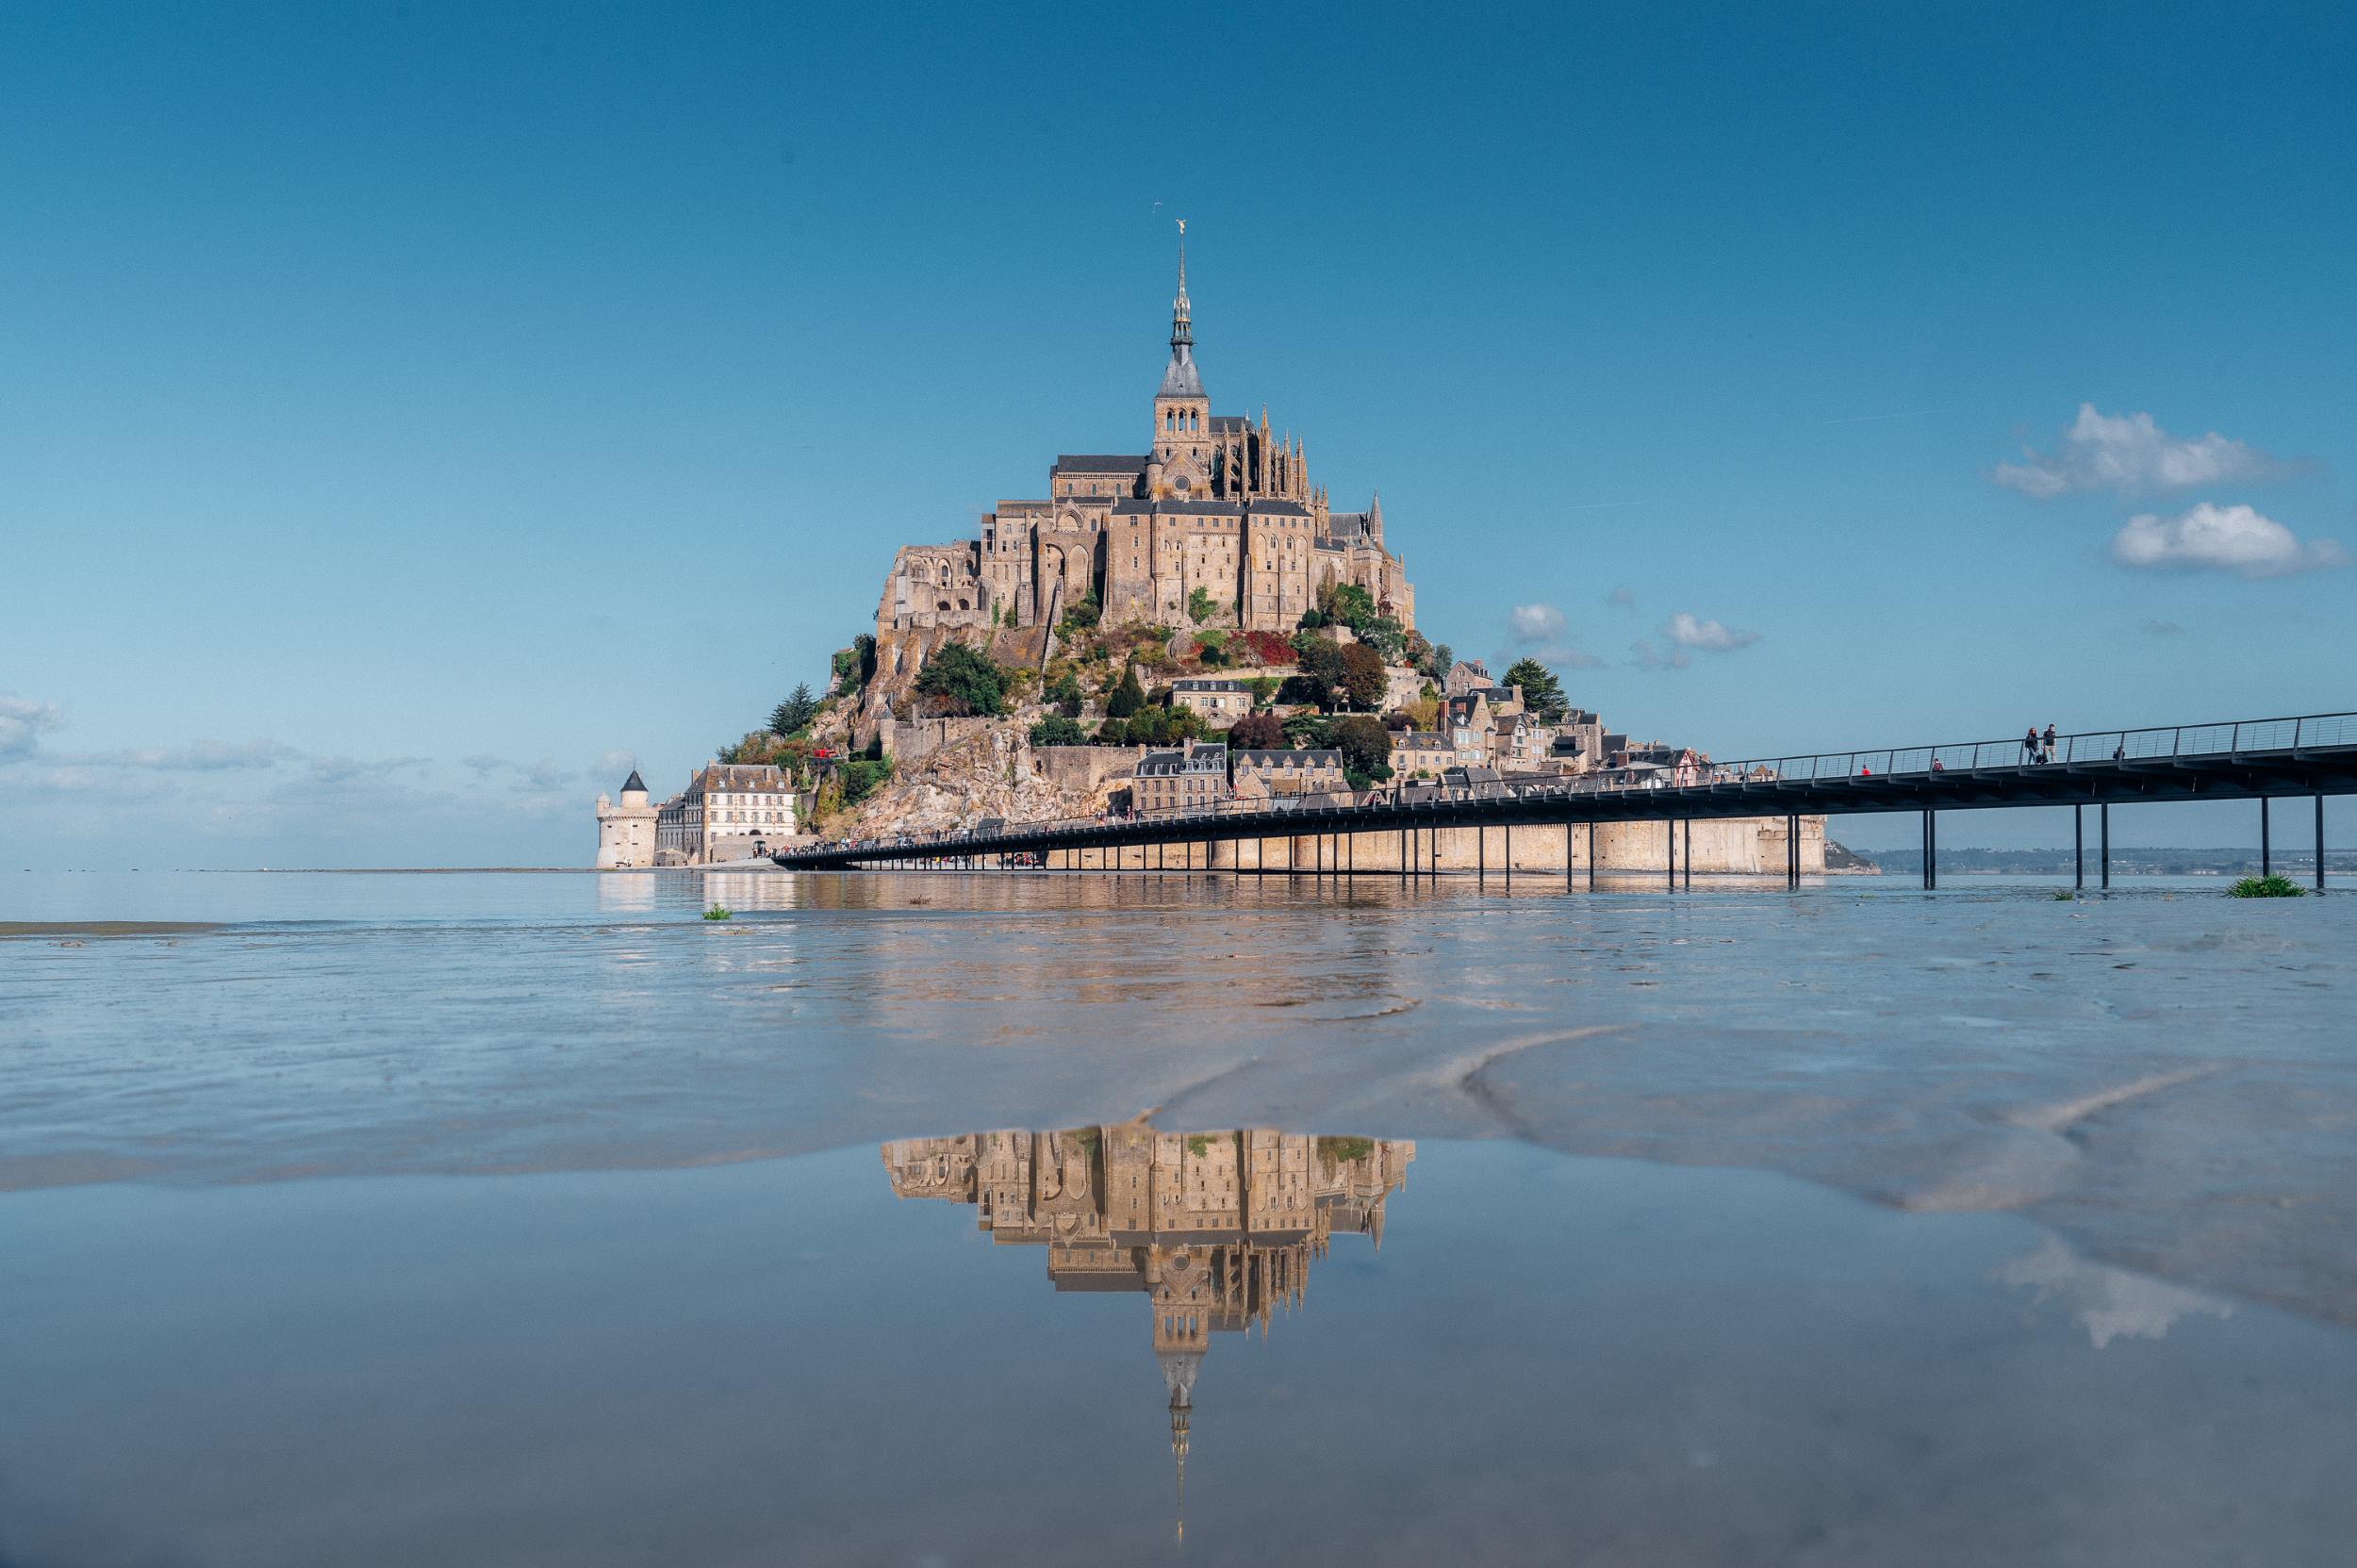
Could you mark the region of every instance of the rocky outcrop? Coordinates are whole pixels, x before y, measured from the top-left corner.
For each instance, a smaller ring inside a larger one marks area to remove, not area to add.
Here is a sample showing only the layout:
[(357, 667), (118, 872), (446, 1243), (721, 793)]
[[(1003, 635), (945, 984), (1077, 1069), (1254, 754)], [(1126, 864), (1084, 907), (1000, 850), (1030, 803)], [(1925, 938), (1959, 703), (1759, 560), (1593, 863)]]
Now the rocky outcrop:
[(1094, 815), (1103, 810), (1114, 783), (1110, 777), (1093, 781), (1084, 788), (1070, 769), (1050, 769), (1031, 752), (1026, 719), (1011, 718), (992, 722), (984, 731), (950, 741), (919, 759), (897, 765), (892, 779), (858, 805), (829, 819), (819, 830), (828, 837), (917, 834), (966, 826), (990, 817), (1012, 822), (1037, 821)]

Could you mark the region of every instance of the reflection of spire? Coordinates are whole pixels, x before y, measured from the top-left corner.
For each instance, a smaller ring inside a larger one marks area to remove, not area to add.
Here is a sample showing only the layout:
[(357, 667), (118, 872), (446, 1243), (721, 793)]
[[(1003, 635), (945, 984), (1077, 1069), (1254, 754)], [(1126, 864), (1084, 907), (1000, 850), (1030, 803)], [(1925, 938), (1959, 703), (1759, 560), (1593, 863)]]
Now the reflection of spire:
[(1175, 1460), (1177, 1482), (1177, 1539), (1183, 1541), (1184, 1471), (1187, 1455), (1192, 1387), (1201, 1364), (1201, 1353), (1163, 1350), (1156, 1354), (1171, 1395), (1169, 1407), (1172, 1452)]

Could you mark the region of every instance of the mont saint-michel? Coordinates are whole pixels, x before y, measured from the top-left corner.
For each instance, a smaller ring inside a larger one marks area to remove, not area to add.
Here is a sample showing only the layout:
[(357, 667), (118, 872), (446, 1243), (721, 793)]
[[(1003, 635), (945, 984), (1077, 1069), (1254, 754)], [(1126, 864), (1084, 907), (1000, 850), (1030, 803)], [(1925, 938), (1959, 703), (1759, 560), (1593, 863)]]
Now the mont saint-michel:
[[(1259, 413), (1215, 413), (1197, 348), (1182, 223), (1164, 363), (1130, 425), (1144, 451), (1055, 454), (1041, 496), (997, 500), (967, 540), (899, 545), (891, 557), (870, 630), (836, 653), (820, 696), (799, 686), (754, 731), (721, 748), (662, 802), (636, 773), (597, 805), (601, 868), (728, 864), (810, 845), (1001, 824), (1235, 811), (1283, 799), (1338, 806), (1419, 799), (1475, 799), (1577, 781), (1584, 789), (1694, 782), (1712, 767), (1707, 751), (1615, 730), (1538, 657), (1521, 657), (1496, 675), (1420, 629), (1407, 562), (1393, 547), (1373, 475), (1361, 509), (1343, 509), (1310, 467), (1306, 437)], [(1821, 817), (1790, 814), (1681, 824), (1678, 844), (1628, 823), (1594, 827), (1582, 838), (1439, 828), (1418, 842), (1387, 834), (1347, 846), (1351, 869), (1639, 871), (1681, 862), (1686, 872), (1800, 875), (1828, 868)], [(1204, 849), (1201, 868), (1260, 871), (1323, 863), (1323, 853), (1291, 840)], [(1047, 856), (1042, 865), (1079, 869), (1082, 861)]]

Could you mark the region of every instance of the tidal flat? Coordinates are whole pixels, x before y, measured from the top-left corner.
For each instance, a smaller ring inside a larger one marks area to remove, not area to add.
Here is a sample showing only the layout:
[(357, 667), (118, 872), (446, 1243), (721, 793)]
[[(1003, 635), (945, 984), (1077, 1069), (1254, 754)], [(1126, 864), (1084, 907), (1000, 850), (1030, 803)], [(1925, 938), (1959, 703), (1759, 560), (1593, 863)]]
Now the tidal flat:
[(2230, 900), (2198, 881), (2060, 902), (2044, 884), (1920, 891), (1885, 879), (1568, 893), (1541, 879), (1442, 882), (684, 872), (602, 876), (0, 876), (0, 1563), (1084, 1562), (1119, 1555), (1352, 1561), (2330, 1563), (2357, 1527), (2338, 1463), (2357, 1439), (2357, 900)]

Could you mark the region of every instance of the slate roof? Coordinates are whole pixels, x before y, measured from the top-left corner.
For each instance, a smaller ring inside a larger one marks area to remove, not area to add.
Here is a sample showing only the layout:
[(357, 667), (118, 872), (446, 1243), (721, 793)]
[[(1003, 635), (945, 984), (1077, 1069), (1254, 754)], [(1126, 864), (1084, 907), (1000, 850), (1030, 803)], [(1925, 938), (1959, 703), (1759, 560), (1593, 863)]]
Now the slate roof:
[(638, 770), (635, 768), (621, 787), (623, 792), (636, 791), (645, 792), (647, 788)]
[(1133, 476), (1143, 470), (1149, 459), (1144, 455), (1100, 454), (1059, 454), (1055, 461), (1053, 472)]
[(1340, 769), (1343, 766), (1342, 751), (1331, 749), (1309, 750), (1275, 749), (1255, 749), (1237, 751), (1234, 764), (1239, 768), (1304, 770), (1319, 768)]
[(1294, 502), (1271, 498), (1254, 498), (1249, 504), (1255, 513), (1263, 513), (1306, 516), (1310, 515), (1308, 508)]

